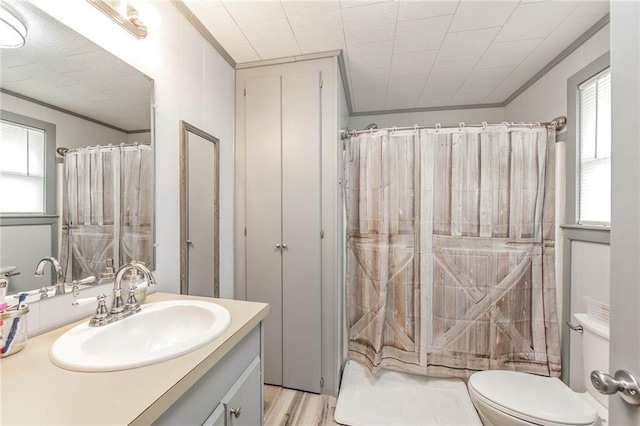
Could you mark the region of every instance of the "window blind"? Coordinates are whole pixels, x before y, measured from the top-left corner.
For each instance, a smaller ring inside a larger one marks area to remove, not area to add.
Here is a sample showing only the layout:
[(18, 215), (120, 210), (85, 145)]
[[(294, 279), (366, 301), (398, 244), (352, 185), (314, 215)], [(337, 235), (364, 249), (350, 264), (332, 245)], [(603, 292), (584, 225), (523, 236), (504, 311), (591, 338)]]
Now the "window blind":
[(43, 130), (27, 127), (1, 120), (0, 125), (0, 213), (14, 213), (45, 214), (45, 189), (45, 134)]
[(578, 224), (609, 224), (611, 216), (611, 71), (607, 69), (579, 86), (579, 138), (578, 169)]

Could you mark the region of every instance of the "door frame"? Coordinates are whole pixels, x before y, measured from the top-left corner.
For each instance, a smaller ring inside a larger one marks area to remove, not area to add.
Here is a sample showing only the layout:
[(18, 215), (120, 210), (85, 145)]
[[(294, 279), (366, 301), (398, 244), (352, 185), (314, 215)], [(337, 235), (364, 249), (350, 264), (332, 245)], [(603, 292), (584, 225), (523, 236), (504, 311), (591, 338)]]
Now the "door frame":
[(217, 232), (216, 238), (214, 242), (214, 297), (219, 297), (219, 276), (219, 242), (220, 238), (219, 231), (219, 200), (220, 170), (219, 139), (189, 123), (180, 119), (180, 294), (189, 294), (189, 278), (188, 274), (189, 258), (189, 248), (187, 243), (187, 239), (189, 234), (189, 174), (189, 149), (188, 145), (190, 133), (198, 136), (214, 144), (215, 160), (215, 175), (217, 178), (214, 188), (214, 226)]

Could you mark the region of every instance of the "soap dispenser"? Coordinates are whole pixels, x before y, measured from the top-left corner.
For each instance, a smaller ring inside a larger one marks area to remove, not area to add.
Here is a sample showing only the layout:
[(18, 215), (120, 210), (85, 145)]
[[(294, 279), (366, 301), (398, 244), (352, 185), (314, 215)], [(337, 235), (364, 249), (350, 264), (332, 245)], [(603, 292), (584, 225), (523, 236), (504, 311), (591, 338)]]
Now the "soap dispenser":
[(113, 265), (113, 259), (107, 259), (105, 269), (100, 275), (99, 281), (98, 281), (97, 285), (106, 284), (113, 284), (115, 279), (115, 273)]

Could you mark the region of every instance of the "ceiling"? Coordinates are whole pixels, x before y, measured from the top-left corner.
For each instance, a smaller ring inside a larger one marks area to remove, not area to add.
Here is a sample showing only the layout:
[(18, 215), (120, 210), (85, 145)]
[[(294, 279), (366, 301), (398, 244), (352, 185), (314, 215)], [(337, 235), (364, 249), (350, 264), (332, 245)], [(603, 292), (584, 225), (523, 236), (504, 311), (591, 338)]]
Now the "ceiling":
[(353, 113), (405, 110), (425, 108), (450, 108), (454, 106), (502, 103), (608, 13), (610, 2), (593, 0), (505, 1), (457, 0), (425, 1), (359, 1), (347, 0), (299, 1), (183, 0), (187, 6), (238, 64), (343, 49)]
[(23, 19), (28, 29), (25, 45), (18, 49), (1, 49), (0, 54), (0, 87), (5, 90), (96, 120), (126, 131), (150, 130), (152, 82), (142, 73), (34, 7), (22, 2), (10, 4)]

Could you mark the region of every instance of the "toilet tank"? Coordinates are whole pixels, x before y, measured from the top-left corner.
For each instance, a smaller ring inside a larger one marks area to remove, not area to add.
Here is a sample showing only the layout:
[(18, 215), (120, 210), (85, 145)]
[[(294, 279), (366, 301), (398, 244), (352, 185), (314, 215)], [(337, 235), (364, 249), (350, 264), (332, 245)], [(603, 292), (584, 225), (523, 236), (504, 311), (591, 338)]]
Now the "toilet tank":
[(591, 319), (585, 314), (575, 314), (574, 317), (579, 324), (583, 327), (582, 339), (583, 375), (585, 387), (590, 394), (606, 407), (608, 407), (608, 396), (599, 393), (593, 386), (590, 379), (590, 373), (594, 370), (600, 370), (609, 373), (609, 326)]

